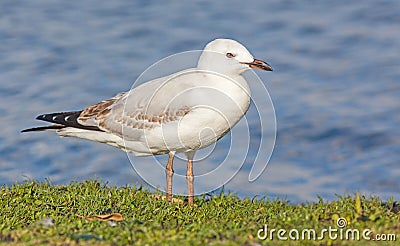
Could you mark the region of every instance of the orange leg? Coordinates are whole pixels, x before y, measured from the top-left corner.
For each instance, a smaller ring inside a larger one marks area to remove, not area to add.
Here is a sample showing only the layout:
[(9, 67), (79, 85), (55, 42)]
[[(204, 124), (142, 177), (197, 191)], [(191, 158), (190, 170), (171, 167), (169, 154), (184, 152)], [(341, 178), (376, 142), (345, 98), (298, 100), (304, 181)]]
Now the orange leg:
[(174, 173), (173, 166), (174, 153), (170, 152), (169, 155), (168, 161), (165, 172), (166, 172), (166, 184), (167, 182), (166, 190), (166, 194), (167, 200), (171, 201), (172, 199), (172, 178)]
[(194, 202), (194, 186), (193, 181), (194, 181), (192, 160), (190, 159), (189, 158), (188, 163), (186, 175), (187, 184), (188, 188), (188, 202), (189, 206), (193, 206)]

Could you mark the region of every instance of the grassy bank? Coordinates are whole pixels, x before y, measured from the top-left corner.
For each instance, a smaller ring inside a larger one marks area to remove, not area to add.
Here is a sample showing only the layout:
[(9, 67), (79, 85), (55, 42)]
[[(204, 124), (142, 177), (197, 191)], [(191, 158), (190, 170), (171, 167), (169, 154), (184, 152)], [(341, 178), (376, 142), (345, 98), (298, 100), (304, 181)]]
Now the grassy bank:
[[(356, 240), (345, 240), (346, 229), (359, 230), (360, 240), (365, 244), (375, 245), (396, 244), (388, 242), (390, 235), (386, 235), (385, 242), (375, 240), (381, 234), (394, 234), (397, 238), (397, 244), (400, 240), (400, 219), (399, 206), (392, 201), (383, 202), (378, 198), (360, 196), (340, 197), (335, 201), (331, 202), (320, 201), (316, 203), (299, 204), (295, 205), (283, 200), (253, 199), (242, 199), (230, 194), (197, 197), (193, 208), (177, 203), (171, 203), (155, 198), (153, 194), (140, 189), (124, 187), (117, 188), (109, 187), (96, 181), (88, 181), (81, 183), (75, 183), (65, 186), (53, 186), (47, 183), (32, 182), (18, 185), (0, 187), (1, 206), (0, 219), (0, 241), (5, 244), (82, 244), (115, 245), (138, 244), (173, 244), (190, 245), (213, 244), (239, 245), (276, 244), (284, 245), (289, 244), (345, 245), (351, 244)], [(336, 231), (337, 240), (328, 237), (328, 231), (324, 232), (324, 236), (319, 240), (324, 229), (330, 228)], [(267, 224), (267, 234), (260, 230), (260, 236), (268, 236), (265, 240), (258, 239), (257, 232)], [(287, 232), (281, 235), (289, 240), (278, 240), (278, 229), (283, 229)], [(343, 223), (348, 223), (342, 225), (343, 240), (340, 240), (340, 228), (337, 224), (338, 218)], [(307, 240), (309, 232), (313, 238), (312, 231), (307, 229), (313, 229), (316, 233), (316, 240)], [(300, 239), (304, 233), (305, 240), (291, 240), (288, 236), (297, 237), (296, 230)], [(366, 233), (370, 240), (363, 239), (362, 232), (367, 229), (371, 231)], [(120, 221), (108, 220), (113, 218)], [(105, 215), (97, 217), (93, 215)]]

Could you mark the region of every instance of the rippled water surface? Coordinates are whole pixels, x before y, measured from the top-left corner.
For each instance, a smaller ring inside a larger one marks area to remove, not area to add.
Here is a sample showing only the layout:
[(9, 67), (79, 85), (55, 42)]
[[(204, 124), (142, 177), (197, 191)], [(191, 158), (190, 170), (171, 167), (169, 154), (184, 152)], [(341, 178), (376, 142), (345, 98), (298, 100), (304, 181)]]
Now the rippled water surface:
[[(247, 179), (256, 151), (252, 149), (244, 166), (224, 188), (243, 196), (266, 195), (277, 196), (296, 201), (316, 200), (317, 194), (330, 200), (337, 194), (350, 194), (358, 190), (366, 194), (400, 198), (400, 1), (251, 1), (199, 1), (195, 3), (173, 1), (162, 4), (151, 1), (109, 2), (85, 1), (10, 1), (0, 1), (0, 183), (7, 184), (32, 179), (43, 180), (47, 178), (56, 184), (96, 177), (116, 185), (145, 183), (133, 170), (125, 153), (112, 147), (79, 139), (59, 138), (53, 133), (19, 134), (22, 129), (40, 124), (33, 119), (37, 114), (78, 109), (111, 97), (121, 91), (126, 91), (146, 68), (160, 59), (178, 52), (200, 49), (209, 41), (218, 37), (233, 38), (246, 45), (255, 57), (268, 61), (275, 69), (272, 73), (257, 72), (267, 87), (275, 107), (277, 124), (277, 141), (271, 160), (263, 174), (255, 182), (249, 183)], [(215, 152), (203, 162), (206, 169), (218, 164), (219, 156), (226, 152), (232, 139), (228, 136), (218, 143)], [(257, 112), (253, 104), (247, 115), (257, 141), (261, 133), (257, 129)], [(185, 163), (177, 161), (176, 172), (184, 173)], [(136, 160), (151, 165), (153, 158), (142, 158)]]

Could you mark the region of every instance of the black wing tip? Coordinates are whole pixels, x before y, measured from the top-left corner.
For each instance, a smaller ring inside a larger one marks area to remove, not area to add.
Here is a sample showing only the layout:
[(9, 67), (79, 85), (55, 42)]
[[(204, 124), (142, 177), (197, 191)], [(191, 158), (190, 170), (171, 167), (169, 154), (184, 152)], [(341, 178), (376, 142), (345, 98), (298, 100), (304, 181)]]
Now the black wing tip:
[(61, 124), (65, 123), (66, 119), (66, 117), (70, 117), (75, 121), (76, 121), (82, 111), (70, 111), (68, 112), (60, 112), (54, 113), (42, 114), (37, 116), (36, 119), (39, 120), (55, 123), (61, 123)]
[(95, 126), (87, 126), (83, 125), (78, 122), (78, 119), (82, 111), (72, 111), (68, 112), (63, 112), (55, 113), (43, 114), (36, 117), (37, 121), (38, 120), (49, 122), (57, 125), (53, 125), (46, 127), (32, 128), (24, 130), (22, 132), (39, 131), (49, 130), (60, 129), (66, 127), (70, 127), (87, 130), (96, 131), (104, 131)]
[(39, 115), (34, 119), (39, 120), (44, 120), (45, 118), (45, 114), (41, 114), (43, 115)]
[(31, 132), (39, 131), (54, 130), (58, 130), (66, 127), (62, 125), (51, 125), (49, 126), (37, 127), (25, 129), (20, 131), (22, 132), (20, 133)]

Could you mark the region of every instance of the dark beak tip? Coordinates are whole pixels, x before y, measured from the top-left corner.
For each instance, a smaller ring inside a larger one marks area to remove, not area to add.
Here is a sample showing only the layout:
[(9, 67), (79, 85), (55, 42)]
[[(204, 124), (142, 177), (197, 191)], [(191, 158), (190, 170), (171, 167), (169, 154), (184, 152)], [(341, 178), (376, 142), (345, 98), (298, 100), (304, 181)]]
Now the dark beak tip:
[(267, 71), (273, 71), (273, 70), (272, 66), (265, 62), (263, 62), (262, 68)]
[(269, 71), (273, 71), (273, 69), (271, 65), (270, 66), (267, 62), (261, 61), (263, 60), (253, 59), (255, 60), (251, 63), (249, 63), (249, 66), (252, 68), (256, 68), (262, 70)]

